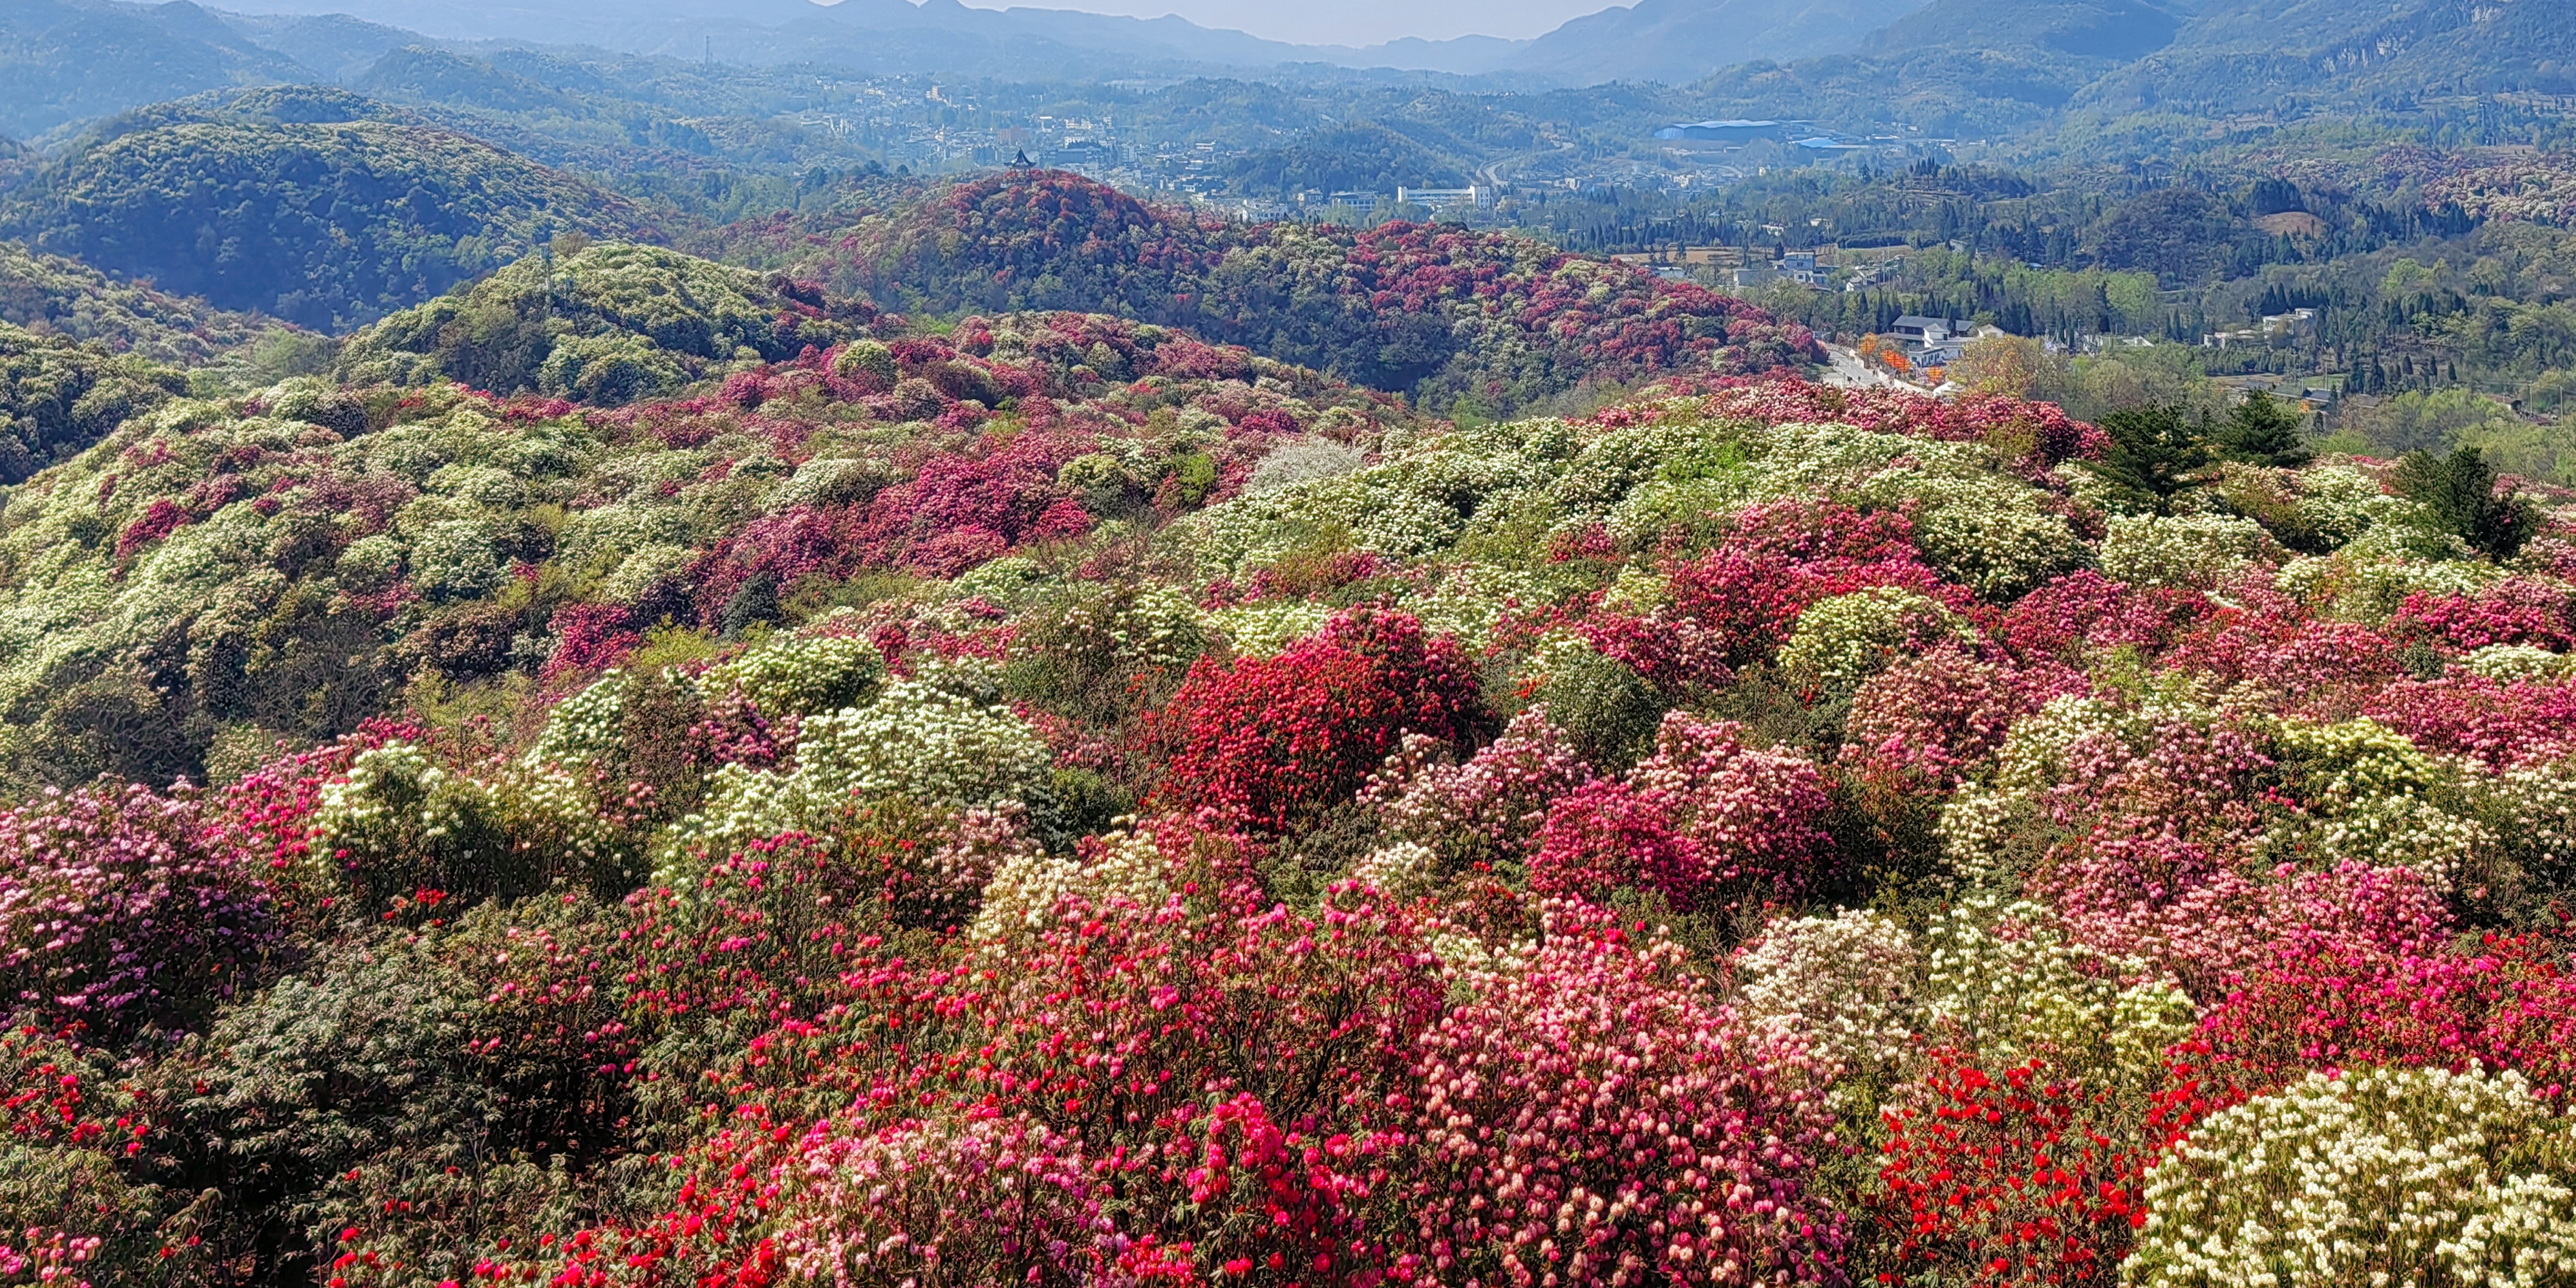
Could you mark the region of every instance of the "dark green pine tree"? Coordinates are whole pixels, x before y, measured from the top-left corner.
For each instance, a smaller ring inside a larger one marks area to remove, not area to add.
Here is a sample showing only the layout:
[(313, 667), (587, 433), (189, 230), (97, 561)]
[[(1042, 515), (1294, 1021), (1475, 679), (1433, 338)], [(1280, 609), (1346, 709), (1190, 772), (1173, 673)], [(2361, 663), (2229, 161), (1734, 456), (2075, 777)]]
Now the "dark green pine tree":
[(2422, 450), (2402, 456), (2390, 482), (2397, 494), (2426, 506), (2428, 525), (2438, 531), (2455, 535), (2494, 558), (2510, 557), (2528, 541), (2535, 525), (2530, 506), (2511, 490), (2498, 494), (2496, 472), (2477, 447), (2459, 446), (2446, 457)]
[(2102, 418), (2100, 426), (2112, 440), (2106, 453), (2092, 467), (2123, 507), (2163, 515), (2172, 514), (2176, 498), (2207, 483), (2201, 473), (2212, 459), (2205, 439), (2206, 422), (2188, 417), (2179, 405), (2151, 405), (2115, 412)]
[(2295, 406), (2258, 390), (2233, 409), (2214, 437), (2219, 458), (2278, 468), (2297, 468), (2311, 461), (2315, 455), (2304, 434), (2305, 415)]

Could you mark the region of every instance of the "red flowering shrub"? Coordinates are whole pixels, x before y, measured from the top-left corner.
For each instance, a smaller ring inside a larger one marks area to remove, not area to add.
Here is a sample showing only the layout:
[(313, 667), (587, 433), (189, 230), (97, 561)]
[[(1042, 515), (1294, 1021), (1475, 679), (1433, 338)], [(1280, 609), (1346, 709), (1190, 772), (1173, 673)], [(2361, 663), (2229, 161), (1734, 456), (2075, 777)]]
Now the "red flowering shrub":
[(1410, 615), (1359, 608), (1337, 615), (1319, 632), (1272, 658), (1241, 658), (1228, 665), (1203, 657), (1193, 668), (1169, 707), (1175, 744), (1159, 794), (1176, 804), (1228, 809), (1264, 826), (1281, 826), (1300, 810), (1348, 798), (1409, 731), (1453, 742), (1465, 735), (1476, 718), (1478, 700), (1474, 674), (1452, 640), (1426, 636)]
[(2135, 1119), (2136, 1106), (2106, 1089), (2092, 1088), (2036, 1058), (1989, 1071), (1961, 1052), (1936, 1050), (1917, 1103), (1886, 1111), (1880, 1179), (1895, 1268), (1882, 1280), (1997, 1285), (2111, 1284), (2146, 1212), (2141, 1190), (2144, 1174), (2157, 1155)]

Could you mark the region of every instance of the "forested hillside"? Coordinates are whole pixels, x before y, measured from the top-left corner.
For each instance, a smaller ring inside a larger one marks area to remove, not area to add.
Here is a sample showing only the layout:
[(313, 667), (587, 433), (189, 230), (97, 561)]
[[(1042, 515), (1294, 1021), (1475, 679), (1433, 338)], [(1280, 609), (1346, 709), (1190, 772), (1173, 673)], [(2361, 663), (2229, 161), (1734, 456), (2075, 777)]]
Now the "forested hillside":
[(1567, 254), (1530, 239), (1447, 226), (1391, 224), (1365, 230), (1283, 224), (1246, 228), (1149, 205), (1075, 175), (1042, 172), (961, 183), (850, 222), (832, 216), (801, 238), (794, 223), (739, 232), (751, 253), (787, 258), (800, 272), (904, 310), (1104, 308), (1230, 342), (1380, 389), (1409, 392), (1432, 406), (1492, 416), (1592, 382), (1632, 381), (1682, 369), (1748, 372), (1818, 359), (1811, 337), (1706, 289)]
[(107, 348), (181, 365), (203, 365), (277, 330), (276, 324), (251, 316), (219, 310), (200, 300), (116, 280), (79, 261), (30, 252), (21, 244), (0, 242), (0, 320), (44, 334), (100, 344)]
[(344, 329), (428, 298), (520, 257), (558, 230), (628, 235), (646, 226), (648, 215), (632, 203), (478, 141), (426, 127), (377, 119), (368, 101), (341, 94), (283, 91), (180, 104), (112, 123), (0, 199), (0, 234), (229, 309), (258, 310), (315, 329)]

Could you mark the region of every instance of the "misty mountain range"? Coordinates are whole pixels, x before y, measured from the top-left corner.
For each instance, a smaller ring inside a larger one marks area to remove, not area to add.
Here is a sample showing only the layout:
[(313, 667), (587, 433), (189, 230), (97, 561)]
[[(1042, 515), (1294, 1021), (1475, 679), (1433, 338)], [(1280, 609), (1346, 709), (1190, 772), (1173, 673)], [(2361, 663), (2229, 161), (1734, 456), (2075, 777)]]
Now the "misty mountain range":
[(2008, 102), (2025, 115), (2069, 108), (2232, 110), (2294, 94), (2520, 88), (2549, 91), (2576, 66), (2576, 0), (1895, 0), (1642, 0), (1575, 19), (1536, 39), (1407, 39), (1365, 48), (1287, 44), (1168, 17), (1150, 20), (1049, 9), (977, 9), (952, 0), (626, 0), (233, 0), (260, 13), (114, 0), (14, 0), (0, 8), (0, 133), (24, 138), (143, 104), (234, 86), (319, 81), (352, 84), (388, 52), (433, 41), (596, 47), (620, 53), (752, 65), (1059, 82), (1242, 74), (1300, 68), (1394, 75), (1449, 74), (1483, 90), (1546, 90), (1626, 80), (1698, 87), (1715, 110), (1782, 111), (1806, 117), (1873, 99), (1889, 104)]

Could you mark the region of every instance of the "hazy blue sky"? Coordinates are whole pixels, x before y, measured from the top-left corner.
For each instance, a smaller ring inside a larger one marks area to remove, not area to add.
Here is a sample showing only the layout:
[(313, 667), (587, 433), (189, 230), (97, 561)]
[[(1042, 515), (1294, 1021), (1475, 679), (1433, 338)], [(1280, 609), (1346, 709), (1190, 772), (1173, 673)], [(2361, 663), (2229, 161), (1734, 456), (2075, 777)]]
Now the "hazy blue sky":
[(1028, 5), (1152, 18), (1174, 13), (1201, 26), (1242, 30), (1258, 36), (1301, 43), (1372, 44), (1407, 36), (1440, 39), (1472, 34), (1519, 38), (1540, 35), (1572, 17), (1612, 7), (1608, 0), (1080, 0), (964, 0), (977, 7), (1000, 8)]

